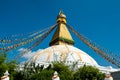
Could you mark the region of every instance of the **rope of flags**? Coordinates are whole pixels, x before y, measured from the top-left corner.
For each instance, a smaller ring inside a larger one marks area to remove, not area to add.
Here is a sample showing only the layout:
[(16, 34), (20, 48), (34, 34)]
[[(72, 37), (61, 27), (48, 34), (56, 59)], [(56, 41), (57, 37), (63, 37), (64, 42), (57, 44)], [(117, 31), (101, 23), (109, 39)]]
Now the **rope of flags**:
[(41, 34), (32, 38), (31, 39), (20, 42), (18, 44), (14, 44), (10, 46), (5, 46), (7, 47), (0, 48), (0, 50), (8, 51), (16, 48), (20, 46), (22, 46), (32, 42), (37, 39), (41, 37), (44, 33)]
[[(31, 33), (23, 34), (12, 35), (12, 36), (2, 38), (1, 40), (0, 38), (0, 44), (9, 44), (15, 42), (19, 42), (25, 40), (34, 36), (36, 36), (36, 35), (48, 30), (50, 28), (45, 28), (47, 29), (40, 30), (36, 32), (32, 33), (31, 31)], [(24, 35), (24, 39), (23, 37)], [(29, 35), (28, 36), (28, 34), (29, 34)]]
[(25, 34), (20, 34), (14, 35), (7, 37), (2, 38), (4, 39), (0, 39), (0, 52), (3, 51), (1, 52), (5, 51), (3, 52), (9, 52), (7, 51), (13, 50), (21, 46), (28, 45), (26, 44), (31, 43), (38, 39), (42, 36), (48, 31), (50, 27), (46, 28), (42, 30), (40, 30), (38, 31), (33, 33), (33, 32)]
[[(90, 40), (86, 38), (73, 29), (71, 26), (67, 25), (68, 28), (77, 36), (78, 36), (78, 38), (91, 48), (93, 50), (105, 59), (115, 65), (120, 68), (120, 58), (116, 58), (116, 56), (119, 57), (120, 57), (120, 56), (117, 55), (109, 52), (109, 50), (103, 49), (99, 47), (94, 43)], [(111, 54), (112, 54), (112, 55), (111, 56)], [(113, 57), (113, 55), (114, 55), (114, 56)]]
[(19, 59), (19, 58), (27, 53), (40, 44), (52, 31), (57, 25), (56, 23), (55, 25), (51, 26), (48, 31), (44, 32), (46, 33), (44, 34), (40, 37), (38, 41), (37, 41), (31, 46), (21, 53), (20, 52), (20, 56), (19, 54), (15, 59), (15, 60)]

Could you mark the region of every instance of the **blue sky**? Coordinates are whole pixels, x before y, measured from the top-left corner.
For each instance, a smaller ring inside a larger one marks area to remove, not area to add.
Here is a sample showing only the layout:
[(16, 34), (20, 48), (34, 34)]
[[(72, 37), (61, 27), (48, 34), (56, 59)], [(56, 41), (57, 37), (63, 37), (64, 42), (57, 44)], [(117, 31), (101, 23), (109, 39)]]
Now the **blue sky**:
[[(118, 0), (0, 0), (0, 37), (6, 36), (14, 34), (18, 34), (30, 32), (38, 30), (43, 29), (52, 25), (56, 23), (56, 17), (61, 9), (63, 10), (67, 17), (67, 23), (70, 25), (80, 33), (84, 35), (93, 41), (102, 46), (120, 55), (120, 36), (119, 38), (120, 30), (120, 4), (119, 6), (120, 1)], [(84, 44), (74, 35), (72, 34), (75, 41), (75, 46), (81, 49), (86, 52), (90, 55), (101, 65), (107, 66), (112, 65), (106, 61), (90, 49)], [(49, 37), (51, 38), (49, 35), (40, 45), (38, 48), (47, 48), (49, 43), (46, 43), (46, 41), (48, 42), (50, 41)], [(43, 43), (44, 45), (44, 46), (42, 45)]]

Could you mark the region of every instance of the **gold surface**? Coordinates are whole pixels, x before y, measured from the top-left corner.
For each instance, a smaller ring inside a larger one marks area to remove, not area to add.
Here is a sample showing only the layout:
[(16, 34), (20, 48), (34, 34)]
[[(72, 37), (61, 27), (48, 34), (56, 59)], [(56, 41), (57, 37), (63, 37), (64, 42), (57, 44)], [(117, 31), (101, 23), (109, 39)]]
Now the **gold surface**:
[[(61, 38), (63, 38), (73, 41), (72, 37), (65, 24), (61, 23), (57, 28), (52, 38), (51, 42), (52, 42), (56, 39)], [(65, 42), (58, 40), (58, 41), (55, 42), (57, 43), (53, 43), (58, 45), (65, 44)]]
[[(73, 45), (74, 43), (74, 40), (73, 40), (71, 35), (66, 26), (66, 15), (62, 13), (64, 12), (60, 11), (59, 15), (57, 17), (57, 21), (58, 25), (56, 30), (54, 34), (50, 43), (50, 46), (54, 45), (58, 45), (67, 44)], [(64, 41), (64, 40), (68, 40), (69, 41)], [(59, 39), (63, 38), (62, 39), (62, 40)], [(71, 42), (69, 42), (70, 40)], [(71, 43), (72, 41), (73, 43)]]

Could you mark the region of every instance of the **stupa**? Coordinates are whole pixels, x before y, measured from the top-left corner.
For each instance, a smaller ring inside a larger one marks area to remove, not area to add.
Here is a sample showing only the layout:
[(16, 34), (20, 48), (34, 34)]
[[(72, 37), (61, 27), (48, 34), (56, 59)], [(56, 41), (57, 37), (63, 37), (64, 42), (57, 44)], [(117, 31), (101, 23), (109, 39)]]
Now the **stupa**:
[(32, 61), (33, 62), (41, 64), (50, 64), (52, 62), (56, 61), (60, 62), (61, 61), (67, 63), (68, 65), (72, 65), (74, 63), (78, 62), (79, 66), (81, 66), (85, 64), (87, 65), (96, 66), (98, 65), (96, 61), (93, 58), (83, 51), (75, 47), (74, 46), (74, 41), (70, 33), (67, 28), (66, 21), (66, 15), (62, 13), (64, 12), (60, 11), (59, 15), (57, 17), (57, 21), (58, 25), (56, 30), (52, 38), (52, 39), (49, 44), (51, 46), (47, 48), (36, 53), (33, 58)]
[(96, 61), (89, 55), (85, 52), (80, 49), (75, 47), (74, 45), (74, 41), (68, 29), (67, 30), (67, 25), (66, 16), (61, 10), (58, 16), (57, 15), (57, 20), (56, 22), (58, 25), (56, 30), (49, 44), (51, 46), (47, 48), (39, 51), (36, 53), (35, 54), (32, 58), (30, 62), (35, 62), (37, 64), (43, 65), (47, 66), (53, 62), (57, 61), (58, 62), (63, 62), (68, 65), (69, 65), (69, 66), (74, 64), (77, 63), (77, 68), (82, 67), (80, 66), (87, 65), (94, 66), (98, 68), (102, 71), (105, 72), (107, 71), (112, 72), (117, 71), (117, 69), (114, 69), (110, 67), (106, 67), (98, 65)]

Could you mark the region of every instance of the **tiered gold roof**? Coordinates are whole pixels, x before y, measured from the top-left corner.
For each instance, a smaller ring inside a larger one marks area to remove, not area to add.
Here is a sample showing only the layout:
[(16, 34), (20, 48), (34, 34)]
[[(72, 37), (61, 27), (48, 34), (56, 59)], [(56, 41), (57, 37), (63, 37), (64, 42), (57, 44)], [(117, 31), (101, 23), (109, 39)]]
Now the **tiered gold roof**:
[(50, 43), (50, 46), (55, 45), (60, 45), (65, 44), (74, 45), (74, 40), (73, 40), (71, 35), (67, 28), (66, 22), (66, 18), (65, 13), (64, 15), (62, 11), (60, 11), (59, 16), (58, 14), (57, 21), (58, 25), (56, 30), (54, 34)]

